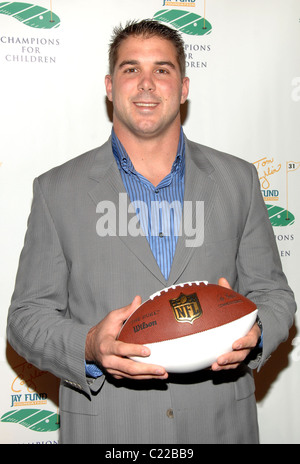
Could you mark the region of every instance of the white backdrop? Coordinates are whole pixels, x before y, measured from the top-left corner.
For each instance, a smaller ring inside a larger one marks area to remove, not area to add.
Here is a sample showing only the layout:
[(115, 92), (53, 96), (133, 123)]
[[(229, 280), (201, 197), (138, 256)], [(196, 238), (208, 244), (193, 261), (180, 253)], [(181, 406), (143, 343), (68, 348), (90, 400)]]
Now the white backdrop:
[[(177, 11), (187, 14), (174, 27), (181, 27), (186, 46), (188, 75), (191, 79), (190, 97), (184, 112), (184, 130), (189, 138), (248, 160), (256, 165), (261, 179), (262, 193), (268, 206), (284, 269), (299, 302), (300, 212), (299, 207), (300, 151), (300, 4), (299, 0), (202, 0), (187, 1), (145, 0), (112, 0), (108, 3), (97, 0), (39, 0), (34, 3), (0, 2), (0, 90), (1, 94), (0, 125), (0, 257), (0, 303), (0, 443), (59, 443), (58, 380), (28, 364), (6, 344), (6, 319), (31, 202), (33, 179), (46, 170), (103, 143), (110, 133), (111, 125), (105, 99), (104, 76), (107, 72), (107, 46), (114, 26), (127, 20), (154, 17), (160, 10), (166, 10), (162, 16), (166, 21)], [(261, 443), (300, 443), (300, 401), (298, 390), (300, 375), (300, 336), (298, 332), (299, 314), (286, 343), (282, 344), (256, 378)], [(205, 15), (207, 29), (200, 28), (201, 18)]]

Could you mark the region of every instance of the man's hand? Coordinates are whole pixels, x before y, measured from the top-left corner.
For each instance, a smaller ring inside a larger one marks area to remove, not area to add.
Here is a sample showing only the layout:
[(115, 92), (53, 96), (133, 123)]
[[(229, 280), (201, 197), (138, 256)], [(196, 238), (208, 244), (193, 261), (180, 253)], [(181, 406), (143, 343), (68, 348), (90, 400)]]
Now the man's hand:
[[(232, 345), (233, 351), (223, 355), (218, 358), (217, 362), (212, 365), (211, 368), (214, 371), (233, 369), (237, 368), (246, 358), (249, 355), (250, 351), (256, 347), (258, 342), (261, 335), (261, 331), (256, 322), (252, 328), (246, 336), (234, 342), (233, 347)], [(221, 278), (218, 283), (222, 286), (230, 289), (231, 288), (229, 284), (225, 278)]]
[(130, 305), (110, 312), (104, 319), (89, 331), (86, 341), (85, 359), (90, 362), (94, 362), (115, 378), (117, 379), (126, 378), (141, 380), (142, 379), (150, 379), (154, 378), (161, 379), (165, 379), (169, 376), (163, 367), (134, 361), (127, 358), (133, 356), (146, 357), (150, 355), (150, 349), (142, 345), (126, 343), (116, 340), (123, 323), (141, 303), (141, 298), (137, 295)]

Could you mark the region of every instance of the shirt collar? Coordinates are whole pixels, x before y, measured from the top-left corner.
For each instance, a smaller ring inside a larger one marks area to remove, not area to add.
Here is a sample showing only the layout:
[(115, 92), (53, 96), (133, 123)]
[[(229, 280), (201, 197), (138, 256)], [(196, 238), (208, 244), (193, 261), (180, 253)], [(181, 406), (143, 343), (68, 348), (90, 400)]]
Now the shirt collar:
[[(124, 147), (116, 135), (114, 130), (112, 127), (112, 148), (114, 156), (118, 165), (119, 169), (123, 169), (126, 173), (138, 174), (135, 169)], [(185, 144), (183, 130), (181, 126), (180, 136), (178, 145), (177, 154), (172, 166), (171, 173), (172, 174), (179, 172), (180, 175), (183, 175), (184, 171), (185, 163)]]

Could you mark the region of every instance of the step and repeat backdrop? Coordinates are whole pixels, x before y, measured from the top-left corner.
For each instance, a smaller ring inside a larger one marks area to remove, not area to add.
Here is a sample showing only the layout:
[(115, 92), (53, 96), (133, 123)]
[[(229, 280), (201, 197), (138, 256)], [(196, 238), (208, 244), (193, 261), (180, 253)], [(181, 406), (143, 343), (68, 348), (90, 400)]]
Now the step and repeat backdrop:
[[(105, 142), (111, 132), (111, 110), (105, 97), (104, 76), (108, 73), (107, 50), (113, 27), (132, 19), (155, 18), (181, 31), (185, 43), (187, 74), (191, 80), (190, 97), (183, 110), (183, 126), (188, 137), (198, 142), (243, 158), (254, 164), (259, 174), (262, 192), (274, 230), (284, 269), (299, 303), (300, 219), (300, 0), (113, 0), (105, 2), (97, 0), (37, 0), (33, 3), (0, 1), (0, 221), (0, 443), (59, 444), (59, 407), (58, 396), (59, 380), (29, 364), (10, 347), (6, 340), (6, 320), (31, 203), (33, 179), (43, 172)], [(280, 346), (259, 374), (255, 373), (261, 443), (300, 443), (300, 348), (299, 317), (298, 313), (288, 341)]]

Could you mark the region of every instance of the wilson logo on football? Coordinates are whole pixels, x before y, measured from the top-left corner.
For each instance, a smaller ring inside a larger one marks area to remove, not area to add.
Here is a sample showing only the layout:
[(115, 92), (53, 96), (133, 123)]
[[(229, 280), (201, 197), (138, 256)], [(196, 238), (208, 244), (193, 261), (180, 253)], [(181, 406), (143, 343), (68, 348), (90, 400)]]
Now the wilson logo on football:
[(187, 322), (191, 324), (203, 314), (202, 309), (198, 298), (196, 293), (190, 295), (186, 295), (182, 294), (177, 298), (169, 300), (170, 303), (173, 310), (174, 315), (177, 322)]

